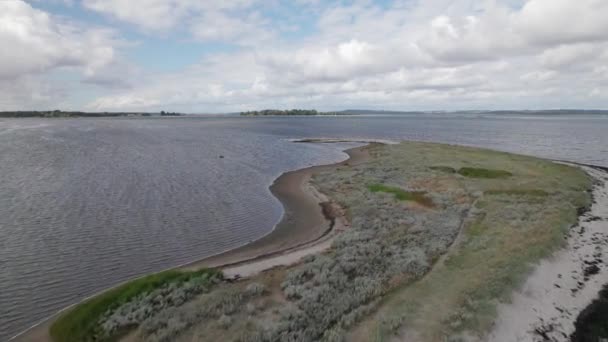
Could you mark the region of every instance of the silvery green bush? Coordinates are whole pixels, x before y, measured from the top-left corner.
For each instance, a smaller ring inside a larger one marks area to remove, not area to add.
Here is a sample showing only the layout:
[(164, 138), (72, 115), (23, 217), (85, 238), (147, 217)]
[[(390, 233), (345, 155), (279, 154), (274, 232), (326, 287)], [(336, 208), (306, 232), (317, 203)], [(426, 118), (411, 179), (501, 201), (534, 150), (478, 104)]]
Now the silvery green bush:
[(141, 333), (146, 341), (159, 342), (170, 341), (186, 329), (204, 320), (215, 320), (219, 326), (225, 329), (229, 327), (233, 322), (232, 317), (236, 313), (247, 310), (248, 305), (252, 299), (260, 297), (266, 290), (262, 284), (256, 283), (251, 283), (243, 290), (234, 287), (228, 288), (218, 288), (217, 290), (204, 294), (199, 298), (181, 307), (174, 307), (164, 310), (156, 315), (148, 318), (141, 325)]
[[(344, 338), (343, 332), (372, 310), (389, 287), (391, 279), (406, 276), (410, 279), (416, 279), (427, 273), (433, 262), (446, 251), (458, 234), (461, 223), (468, 209), (469, 204), (455, 204), (454, 197), (466, 195), (463, 191), (429, 194), (438, 210), (421, 210), (409, 207), (386, 194), (373, 194), (368, 191), (351, 189), (347, 191), (338, 191), (344, 186), (354, 186), (357, 175), (369, 177), (369, 172), (361, 173), (356, 170), (352, 172), (324, 173), (317, 175), (314, 181), (323, 193), (330, 194), (338, 202), (351, 209), (351, 228), (345, 231), (335, 239), (329, 253), (306, 257), (301, 264), (288, 273), (282, 284), (284, 295), (295, 307), (280, 314), (278, 323), (244, 339), (248, 341), (340, 341)], [(402, 175), (397, 168), (372, 168), (372, 178), (367, 183), (385, 183), (406, 188)]]
[(111, 311), (107, 312), (101, 319), (100, 325), (107, 336), (111, 336), (114, 332), (127, 327), (138, 325), (148, 318), (166, 309), (179, 306), (196, 296), (207, 291), (210, 285), (218, 281), (217, 279), (209, 279), (205, 273), (201, 276), (182, 283), (171, 283), (153, 291), (141, 295)]

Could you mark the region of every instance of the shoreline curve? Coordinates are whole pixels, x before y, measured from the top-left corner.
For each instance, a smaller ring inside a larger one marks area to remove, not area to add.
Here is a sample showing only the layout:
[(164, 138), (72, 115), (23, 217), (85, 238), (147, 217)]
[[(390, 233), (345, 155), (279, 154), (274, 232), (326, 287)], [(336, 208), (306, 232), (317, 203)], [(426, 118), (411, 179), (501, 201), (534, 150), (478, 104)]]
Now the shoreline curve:
[[(317, 165), (282, 173), (269, 187), (271, 192), (283, 205), (283, 216), (270, 232), (258, 239), (224, 252), (180, 265), (131, 278), (89, 296), (60, 310), (52, 315), (38, 322), (8, 340), (14, 342), (39, 341), (52, 341), (48, 333), (50, 326), (62, 313), (83, 302), (126, 283), (151, 274), (172, 270), (194, 270), (202, 268), (218, 268), (228, 272), (227, 276), (234, 278), (251, 275), (265, 269), (274, 267), (279, 265), (263, 263), (271, 258), (292, 253), (297, 259), (286, 257), (285, 261), (296, 261), (308, 253), (297, 253), (306, 249), (310, 252), (317, 252), (329, 247), (335, 232), (348, 226), (344, 216), (333, 217), (328, 213), (341, 211), (338, 206), (329, 202), (326, 196), (316, 190), (309, 182), (314, 173), (337, 167), (355, 165), (367, 161), (369, 157), (367, 149), (375, 145), (383, 145), (382, 141), (352, 141), (366, 144), (365, 145), (344, 150), (349, 157), (345, 160), (330, 164)], [(232, 269), (243, 270), (243, 266), (256, 263), (260, 265), (244, 271), (235, 271)], [(302, 143), (335, 142), (345, 142), (349, 140), (329, 141), (302, 141)], [(311, 218), (315, 222), (310, 224)]]

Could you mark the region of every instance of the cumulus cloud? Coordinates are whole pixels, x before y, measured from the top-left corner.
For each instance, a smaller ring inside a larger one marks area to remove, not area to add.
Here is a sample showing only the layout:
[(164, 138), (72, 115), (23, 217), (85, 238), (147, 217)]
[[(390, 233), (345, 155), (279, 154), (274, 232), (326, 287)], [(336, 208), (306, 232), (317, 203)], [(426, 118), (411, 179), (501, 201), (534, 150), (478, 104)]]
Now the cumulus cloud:
[(84, 0), (83, 5), (87, 8), (107, 15), (118, 20), (133, 24), (154, 34), (179, 27), (183, 27), (191, 32), (194, 37), (204, 41), (237, 40), (245, 36), (255, 36), (255, 34), (266, 34), (262, 29), (264, 22), (257, 14), (251, 14), (242, 11), (252, 6), (253, 0), (200, 1), (194, 0), (141, 0), (137, 1), (125, 0)]
[(426, 34), (419, 39), (419, 44), (436, 59), (448, 61), (462, 61), (500, 58), (501, 57), (536, 53), (548, 47), (589, 42), (608, 41), (608, 35), (603, 34), (608, 28), (608, 22), (604, 19), (608, 11), (608, 2), (597, 0), (570, 1), (566, 0), (528, 0), (521, 9), (513, 11), (509, 6), (493, 1), (488, 1), (482, 13), (476, 15), (456, 16), (439, 15), (431, 20)]
[(0, 1), (0, 41), (4, 47), (0, 55), (0, 79), (7, 79), (16, 78), (24, 74), (41, 73), (59, 67), (82, 67), (86, 73), (92, 75), (100, 68), (112, 62), (115, 53), (112, 44), (111, 32), (103, 29), (85, 29), (65, 23), (52, 17), (44, 12), (33, 8), (25, 2), (19, 1)]
[[(0, 29), (0, 40), (18, 42), (16, 52), (1, 57), (0, 77), (18, 77), (65, 66), (78, 67), (84, 83), (124, 88), (103, 91), (86, 105), (87, 110), (138, 110), (229, 111), (270, 107), (312, 107), (334, 109), (349, 107), (373, 107), (411, 109), (517, 108), (545, 106), (606, 106), (608, 102), (608, 34), (608, 2), (601, 0), (445, 0), (376, 2), (372, 1), (336, 2), (301, 0), (287, 6), (281, 3), (240, 0), (218, 2), (187, 0), (81, 0), (83, 8), (103, 14), (109, 23), (120, 21), (147, 37), (180, 38), (192, 44), (212, 47), (196, 62), (173, 71), (163, 72), (134, 68), (111, 41), (109, 31), (72, 25), (22, 3), (0, 20), (12, 23)], [(231, 45), (231, 49), (213, 52), (215, 43)], [(11, 61), (24, 54), (19, 63)]]

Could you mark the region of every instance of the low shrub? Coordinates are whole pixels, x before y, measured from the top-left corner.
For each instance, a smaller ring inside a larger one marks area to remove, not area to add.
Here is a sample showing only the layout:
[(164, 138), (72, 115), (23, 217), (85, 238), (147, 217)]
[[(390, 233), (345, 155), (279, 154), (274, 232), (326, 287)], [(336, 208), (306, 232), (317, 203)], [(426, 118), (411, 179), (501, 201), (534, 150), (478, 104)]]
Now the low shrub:
[(429, 207), (433, 206), (433, 201), (426, 196), (426, 192), (420, 191), (407, 191), (400, 188), (387, 186), (382, 184), (372, 184), (368, 185), (368, 189), (373, 193), (380, 192), (389, 193), (394, 195), (397, 200), (404, 201), (413, 201), (425, 206)]
[[(353, 213), (350, 229), (341, 233), (334, 241), (330, 253), (305, 257), (301, 264), (288, 272), (281, 286), (286, 297), (294, 307), (277, 312), (278, 319), (275, 325), (266, 327), (247, 337), (243, 341), (340, 341), (343, 337), (343, 332), (375, 308), (380, 297), (395, 284), (394, 279), (418, 279), (429, 270), (432, 262), (448, 248), (457, 235), (464, 211), (468, 208), (468, 204), (455, 204), (452, 197), (460, 194), (456, 192), (441, 195), (432, 194), (440, 203), (451, 204), (440, 211), (411, 209), (405, 208), (395, 201), (380, 199), (374, 196), (366, 196), (365, 192), (350, 192), (351, 196), (345, 200)], [(344, 179), (323, 179), (322, 184), (332, 187), (340, 187)], [(375, 183), (372, 189), (394, 193), (393, 188)], [(323, 174), (316, 177), (341, 177), (334, 174)], [(336, 191), (321, 189), (325, 193), (340, 194)], [(385, 176), (388, 181), (395, 181), (391, 176)], [(387, 170), (393, 175), (393, 169)]]
[(549, 196), (549, 193), (543, 190), (539, 189), (511, 189), (507, 190), (486, 190), (483, 194), (490, 195), (501, 195), (522, 196), (527, 196), (544, 197)]
[(507, 178), (512, 176), (512, 173), (507, 171), (501, 170), (497, 170), (481, 168), (463, 167), (458, 170), (458, 174), (466, 177), (475, 178), (488, 178), (492, 179), (497, 178)]
[(100, 320), (100, 325), (103, 331), (104, 337), (110, 337), (127, 328), (137, 326), (146, 319), (167, 308), (179, 306), (196, 296), (208, 290), (215, 281), (206, 273), (198, 277), (182, 282), (172, 282), (148, 293), (141, 294), (128, 302), (115, 309), (108, 311)]
[(192, 301), (186, 306), (170, 308), (162, 311), (158, 314), (147, 319), (141, 325), (141, 333), (145, 341), (160, 342), (172, 341), (179, 333), (200, 322), (216, 320), (218, 326), (225, 329), (231, 325), (233, 321), (231, 317), (239, 312), (246, 311), (249, 303), (252, 299), (259, 298), (265, 290), (263, 285), (256, 283), (252, 283), (244, 291), (236, 287), (221, 288), (202, 295), (199, 299)]
[(171, 283), (185, 282), (204, 275), (221, 278), (221, 273), (214, 270), (204, 270), (193, 272), (182, 272), (174, 270), (154, 274), (133, 280), (115, 288), (102, 293), (75, 306), (60, 316), (50, 327), (50, 334), (54, 342), (76, 342), (104, 340), (110, 339), (104, 332), (99, 320), (109, 311), (114, 310), (138, 296), (145, 294)]
[(230, 316), (226, 315), (222, 315), (218, 320), (218, 325), (223, 329), (228, 329), (232, 324), (232, 319)]

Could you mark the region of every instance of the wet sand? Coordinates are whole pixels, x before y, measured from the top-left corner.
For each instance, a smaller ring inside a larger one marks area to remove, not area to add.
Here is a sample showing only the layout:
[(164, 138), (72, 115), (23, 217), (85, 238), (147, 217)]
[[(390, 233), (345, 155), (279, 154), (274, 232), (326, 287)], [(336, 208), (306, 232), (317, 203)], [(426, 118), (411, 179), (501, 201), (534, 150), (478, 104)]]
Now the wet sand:
[(221, 267), (236, 266), (241, 264), (268, 258), (278, 255), (283, 255), (287, 252), (322, 242), (332, 230), (337, 218), (328, 217), (323, 211), (322, 203), (329, 203), (327, 198), (316, 190), (309, 182), (313, 174), (346, 165), (355, 165), (365, 162), (369, 157), (367, 149), (375, 143), (364, 146), (350, 149), (344, 152), (350, 157), (346, 160), (335, 164), (315, 166), (284, 173), (271, 185), (270, 190), (283, 204), (284, 215), (273, 231), (261, 238), (242, 247), (186, 265), (182, 268), (189, 270), (198, 269), (202, 267)]
[[(380, 143), (370, 142), (369, 144), (344, 151), (349, 157), (347, 160), (333, 164), (310, 167), (284, 173), (269, 187), (271, 191), (283, 204), (284, 214), (281, 220), (270, 233), (259, 239), (241, 247), (210, 257), (181, 266), (176, 269), (194, 270), (206, 267), (222, 268), (228, 277), (249, 276), (266, 269), (281, 265), (286, 265), (296, 262), (304, 256), (322, 251), (329, 248), (336, 233), (348, 227), (348, 223), (337, 205), (328, 201), (327, 197), (317, 191), (309, 182), (312, 176), (317, 172), (324, 171), (347, 165), (353, 166), (367, 161), (369, 157), (368, 149)], [(52, 341), (47, 331), (60, 312), (15, 337), (10, 341)]]

